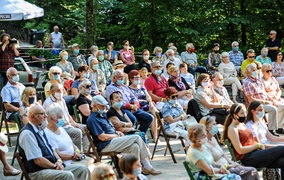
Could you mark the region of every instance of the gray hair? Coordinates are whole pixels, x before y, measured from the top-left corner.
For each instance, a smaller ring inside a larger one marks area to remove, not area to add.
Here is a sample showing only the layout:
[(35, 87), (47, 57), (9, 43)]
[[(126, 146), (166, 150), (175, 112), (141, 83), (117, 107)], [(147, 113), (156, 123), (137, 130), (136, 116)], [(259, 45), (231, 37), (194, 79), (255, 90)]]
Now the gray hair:
[(223, 75), (219, 72), (216, 72), (211, 76), (213, 80), (216, 76), (221, 76)]
[(122, 73), (122, 74), (124, 73), (120, 70), (118, 69), (113, 71), (112, 77), (115, 77), (117, 74)]
[(237, 41), (233, 41), (231, 45), (233, 48), (234, 44), (240, 45), (239, 44)]
[(60, 115), (64, 116), (62, 115), (64, 114), (62, 108), (57, 106), (50, 108), (46, 111), (47, 117), (48, 122), (51, 118), (54, 119), (58, 119), (56, 118)]
[(81, 93), (81, 89), (80, 91), (81, 87), (82, 87), (86, 85), (87, 84), (91, 84), (90, 80), (88, 79), (83, 79), (80, 83), (78, 87), (79, 93)]
[(90, 48), (90, 51), (92, 51), (99, 48), (97, 47), (99, 46), (94, 45), (93, 44)]
[(258, 68), (257, 67), (255, 63), (252, 63), (246, 66), (245, 74), (246, 73), (247, 75), (249, 71), (250, 72), (252, 67)]
[(277, 32), (275, 30), (271, 30), (270, 33), (277, 34)]
[(261, 51), (268, 50), (268, 48), (267, 47), (263, 47), (261, 50)]
[(252, 49), (248, 49), (250, 50), (247, 50), (247, 54), (251, 53), (255, 53), (256, 52)]
[(99, 52), (103, 54), (104, 54), (104, 51), (102, 50), (98, 50), (98, 54)]
[(53, 66), (49, 69), (48, 76), (50, 79), (54, 79), (52, 78), (53, 76), (52, 77), (53, 73), (53, 72), (57, 71), (61, 73), (59, 74), (62, 74), (62, 69), (58, 66)]
[(193, 46), (193, 43), (187, 43), (186, 45), (186, 49), (187, 51), (189, 47)]
[(11, 72), (12, 69), (17, 71), (17, 69), (13, 67), (10, 67), (6, 72), (6, 76), (9, 76)]
[(266, 70), (268, 67), (272, 67), (271, 64), (267, 63), (263, 63), (265, 64), (262, 64), (262, 69), (261, 67), (262, 72)]
[(166, 51), (166, 55), (167, 55), (171, 52), (174, 53), (174, 50), (173, 49), (169, 49)]
[(221, 57), (227, 57), (225, 56), (229, 57), (229, 53), (227, 52), (222, 52)]
[(152, 62), (150, 66), (153, 67), (157, 65), (159, 63), (160, 65), (160, 62), (159, 61), (155, 61), (153, 62)]

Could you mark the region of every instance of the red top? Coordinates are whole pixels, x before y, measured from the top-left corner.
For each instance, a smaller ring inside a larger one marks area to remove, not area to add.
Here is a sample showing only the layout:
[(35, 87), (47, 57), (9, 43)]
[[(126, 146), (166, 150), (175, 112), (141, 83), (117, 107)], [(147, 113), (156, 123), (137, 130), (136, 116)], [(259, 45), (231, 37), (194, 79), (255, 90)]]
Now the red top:
[(160, 77), (159, 79), (155, 78), (154, 75), (151, 75), (145, 80), (144, 85), (148, 92), (149, 91), (153, 91), (153, 95), (154, 94), (160, 97), (164, 98), (166, 97), (164, 93), (164, 91), (167, 87), (168, 89), (168, 82), (165, 77), (161, 76)]
[[(244, 130), (238, 130), (240, 141), (242, 146), (248, 146), (253, 145), (255, 144), (255, 140), (251, 131), (247, 128)], [(237, 160), (241, 160), (244, 156), (244, 154), (238, 154), (238, 153), (233, 147), (234, 153), (235, 155)]]

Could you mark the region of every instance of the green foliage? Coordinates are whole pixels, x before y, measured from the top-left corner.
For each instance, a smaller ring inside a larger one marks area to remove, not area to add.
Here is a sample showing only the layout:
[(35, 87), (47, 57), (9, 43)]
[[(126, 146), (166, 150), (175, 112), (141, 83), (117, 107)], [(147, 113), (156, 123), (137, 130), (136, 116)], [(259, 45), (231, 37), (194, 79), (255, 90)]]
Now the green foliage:
[[(58, 58), (58, 60), (55, 60), (51, 62), (56, 63), (60, 61), (60, 60), (57, 55), (52, 54), (51, 51), (50, 51), (43, 49), (30, 49), (28, 52), (29, 55), (31, 56), (42, 57), (46, 59), (54, 59)], [(49, 62), (45, 61), (43, 61), (42, 64), (49, 64)]]

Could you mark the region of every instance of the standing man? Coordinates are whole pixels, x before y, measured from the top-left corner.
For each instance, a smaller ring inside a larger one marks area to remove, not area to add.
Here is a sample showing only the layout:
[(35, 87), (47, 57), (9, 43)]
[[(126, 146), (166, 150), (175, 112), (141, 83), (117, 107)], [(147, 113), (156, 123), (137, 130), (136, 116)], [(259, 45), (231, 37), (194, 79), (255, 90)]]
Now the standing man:
[(63, 50), (64, 46), (64, 40), (61, 32), (59, 32), (59, 28), (58, 26), (54, 26), (54, 32), (51, 33), (50, 36), (49, 42), (53, 41), (52, 42), (54, 43), (54, 47), (57, 48), (62, 48)]
[(8, 80), (6, 76), (6, 72), (8, 68), (13, 67), (15, 62), (14, 60), (15, 56), (19, 56), (20, 55), (16, 47), (16, 43), (10, 43), (10, 35), (6, 33), (2, 33), (0, 37), (1, 44), (0, 45), (0, 65), (1, 63), (0, 70), (0, 89), (2, 89), (3, 85), (5, 85), (6, 84)]
[[(40, 50), (35, 53), (37, 54), (32, 54), (31, 57), (32, 61), (35, 61), (30, 63), (29, 64), (30, 68), (31, 67), (33, 79), (35, 89), (36, 88), (39, 80), (39, 77), (43, 69), (44, 65), (43, 66), (42, 61), (45, 61), (45, 59), (41, 54), (42, 51)], [(38, 40), (35, 43), (35, 48), (40, 49), (42, 49), (43, 45), (42, 41)]]
[(276, 39), (277, 32), (275, 30), (271, 30), (270, 33), (270, 40), (269, 38), (266, 42), (266, 46), (268, 49), (268, 57), (271, 57), (269, 58), (273, 60), (271, 61), (275, 61), (277, 59), (273, 57), (275, 56), (274, 55), (276, 51), (278, 51), (281, 45), (281, 40), (277, 38)]

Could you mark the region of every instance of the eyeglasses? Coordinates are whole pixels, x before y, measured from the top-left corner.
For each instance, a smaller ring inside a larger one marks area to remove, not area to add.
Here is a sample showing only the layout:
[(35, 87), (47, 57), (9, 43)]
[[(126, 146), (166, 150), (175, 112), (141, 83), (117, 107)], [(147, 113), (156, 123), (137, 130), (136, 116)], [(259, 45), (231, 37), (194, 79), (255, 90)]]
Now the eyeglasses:
[(272, 72), (272, 70), (266, 70), (266, 73)]
[(250, 58), (255, 58), (255, 56), (247, 56)]
[(140, 77), (133, 77), (133, 79), (137, 79), (136, 80), (140, 79)]
[(169, 98), (174, 99), (178, 98), (178, 95), (176, 95), (172, 96)]
[(86, 85), (85, 88), (87, 88), (87, 89), (91, 87), (91, 85)]
[(162, 68), (162, 66), (154, 66), (156, 67), (152, 67), (155, 68)]
[(60, 75), (60, 72), (54, 72), (51, 74), (56, 75)]
[(41, 115), (45, 115), (45, 113), (33, 113), (37, 115), (37, 114)]

